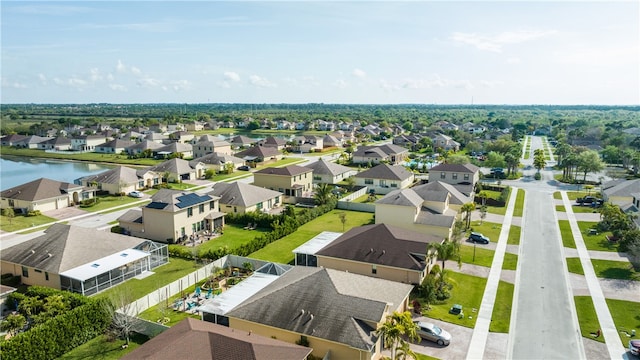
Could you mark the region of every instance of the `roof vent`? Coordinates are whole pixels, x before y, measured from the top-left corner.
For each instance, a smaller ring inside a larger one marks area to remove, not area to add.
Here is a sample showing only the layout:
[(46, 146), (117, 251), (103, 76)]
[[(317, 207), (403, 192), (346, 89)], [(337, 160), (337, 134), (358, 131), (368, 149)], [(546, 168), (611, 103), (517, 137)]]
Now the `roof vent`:
[(372, 248), (371, 247), (369, 252), (372, 253), (374, 252), (374, 249)]
[(50, 253), (47, 254), (48, 257), (52, 257), (52, 254)]
[(31, 251), (31, 254), (35, 254), (35, 250), (33, 248)]

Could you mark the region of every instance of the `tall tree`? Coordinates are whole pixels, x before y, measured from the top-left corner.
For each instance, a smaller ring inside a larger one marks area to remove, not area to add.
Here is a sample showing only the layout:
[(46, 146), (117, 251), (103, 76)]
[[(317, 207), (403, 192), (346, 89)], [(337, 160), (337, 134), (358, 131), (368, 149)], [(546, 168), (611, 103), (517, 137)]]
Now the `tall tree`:
[(382, 338), (385, 346), (390, 348), (391, 352), (391, 359), (394, 360), (398, 359), (396, 356), (397, 350), (403, 348), (404, 340), (405, 337), (412, 341), (417, 341), (419, 338), (417, 325), (413, 323), (413, 320), (409, 311), (403, 312), (394, 312), (390, 315), (387, 316), (386, 320), (376, 331), (376, 335)]
[(316, 203), (317, 204), (322, 205), (326, 204), (333, 195), (331, 191), (332, 191), (330, 184), (322, 183), (316, 186), (314, 193), (314, 199)]
[(470, 229), (471, 219), (471, 214), (475, 208), (475, 203), (471, 202), (462, 205), (461, 210), (465, 215), (465, 223), (466, 229)]
[(445, 270), (445, 264), (447, 260), (456, 259), (460, 267), (461, 265), (461, 260), (459, 251), (460, 247), (459, 243), (450, 240), (446, 240), (441, 243), (430, 243), (427, 247), (427, 252), (426, 256), (430, 259), (436, 258), (442, 262), (442, 269)]
[(577, 166), (579, 170), (583, 172), (583, 182), (586, 181), (586, 177), (588, 173), (594, 172), (598, 172), (604, 169), (604, 164), (601, 160), (598, 152), (591, 150), (580, 153), (578, 157), (577, 162), (578, 162)]

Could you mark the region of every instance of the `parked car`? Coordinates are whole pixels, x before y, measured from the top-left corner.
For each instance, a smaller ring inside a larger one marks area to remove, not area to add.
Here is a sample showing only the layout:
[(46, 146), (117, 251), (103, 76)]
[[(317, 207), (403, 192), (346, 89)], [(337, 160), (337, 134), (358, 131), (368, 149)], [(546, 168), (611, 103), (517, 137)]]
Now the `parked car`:
[(591, 204), (595, 203), (598, 205), (602, 205), (603, 201), (602, 199), (597, 198), (593, 196), (584, 196), (586, 197), (579, 198), (575, 201), (579, 204)]
[(629, 349), (631, 353), (632, 354), (636, 356), (640, 356), (640, 340), (630, 340), (629, 343)]
[(481, 233), (473, 232), (470, 235), (469, 239), (471, 242), (485, 244), (489, 244), (490, 240), (490, 239)]
[(133, 191), (129, 193), (129, 196), (136, 198), (141, 198), (143, 197), (143, 193), (139, 191)]
[(246, 165), (241, 165), (243, 166), (240, 166), (236, 169), (243, 171), (249, 171), (250, 169), (250, 167)]
[(441, 346), (448, 346), (450, 343), (452, 337), (451, 334), (432, 323), (417, 321), (413, 321), (418, 327), (417, 333), (422, 339), (434, 342)]

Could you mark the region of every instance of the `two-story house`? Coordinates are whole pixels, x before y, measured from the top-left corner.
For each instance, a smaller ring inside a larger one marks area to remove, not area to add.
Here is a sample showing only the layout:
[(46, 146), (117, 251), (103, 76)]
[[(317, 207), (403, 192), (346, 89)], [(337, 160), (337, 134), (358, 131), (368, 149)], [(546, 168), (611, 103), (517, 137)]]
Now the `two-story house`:
[(453, 185), (462, 193), (473, 198), (476, 183), (479, 181), (480, 173), (479, 168), (472, 164), (451, 164), (443, 163), (432, 167), (429, 171), (429, 181), (439, 181)]
[(310, 197), (310, 193), (312, 189), (313, 170), (306, 167), (295, 165), (291, 165), (280, 168), (269, 167), (254, 172), (254, 185), (277, 191), (285, 195), (284, 202), (291, 203), (295, 203), (297, 197)]
[(387, 163), (393, 165), (402, 164), (408, 156), (409, 151), (403, 147), (391, 144), (384, 144), (386, 145), (374, 146), (359, 146), (353, 154), (352, 157), (352, 162), (355, 164), (367, 164), (369, 163), (374, 164)]
[(372, 168), (361, 172), (355, 175), (354, 177), (356, 185), (367, 186), (369, 189), (377, 194), (386, 194), (394, 190), (408, 188), (415, 180), (415, 174), (402, 166), (394, 166), (386, 164), (380, 164)]
[(105, 136), (101, 135), (84, 135), (80, 136), (76, 136), (71, 139), (71, 146), (72, 150), (77, 151), (94, 151), (96, 147), (104, 143), (106, 140)]

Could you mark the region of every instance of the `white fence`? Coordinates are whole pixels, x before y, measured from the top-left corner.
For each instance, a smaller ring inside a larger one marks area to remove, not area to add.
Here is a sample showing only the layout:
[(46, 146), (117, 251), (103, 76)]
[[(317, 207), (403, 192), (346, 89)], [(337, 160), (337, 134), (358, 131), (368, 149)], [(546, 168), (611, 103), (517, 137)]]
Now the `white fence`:
[(368, 187), (363, 187), (363, 188), (344, 197), (339, 200), (337, 204), (337, 209), (348, 210), (366, 212), (375, 213), (375, 205), (368, 203), (357, 203), (351, 202), (354, 200), (368, 193)]

